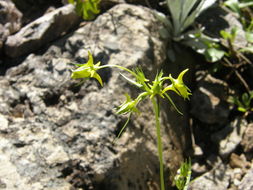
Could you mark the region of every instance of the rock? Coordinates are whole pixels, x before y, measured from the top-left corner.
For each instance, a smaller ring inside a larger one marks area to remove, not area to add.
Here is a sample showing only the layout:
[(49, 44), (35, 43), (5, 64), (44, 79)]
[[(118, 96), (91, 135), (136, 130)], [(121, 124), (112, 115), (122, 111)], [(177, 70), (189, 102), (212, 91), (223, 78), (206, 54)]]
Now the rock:
[(203, 75), (201, 79), (197, 82), (197, 88), (193, 93), (191, 100), (191, 112), (194, 116), (195, 117), (204, 123), (211, 124), (221, 124), (225, 123), (228, 117), (229, 113), (229, 109), (228, 105), (226, 101), (227, 97), (226, 98), (227, 90), (227, 85), (225, 82), (215, 78), (210, 75), (211, 74), (204, 75), (200, 73), (202, 75)]
[(212, 170), (197, 178), (192, 181), (189, 186), (189, 190), (204, 190), (202, 189), (209, 190), (214, 190), (212, 189), (221, 190), (227, 190), (227, 189), (229, 185), (230, 175), (231, 171), (222, 163), (220, 159), (219, 159), (214, 166)]
[(22, 22), (24, 25), (28, 24), (33, 21), (42, 16), (46, 13), (48, 9), (55, 8), (57, 8), (63, 5), (61, 2), (61, 0), (53, 0), (55, 1), (47, 0), (21, 0), (23, 1), (17, 0), (11, 0), (15, 5), (22, 13), (23, 15)]
[(238, 190), (252, 190), (253, 188), (253, 180), (252, 182), (253, 176), (253, 168), (251, 168), (243, 178), (239, 186)]
[(245, 119), (237, 118), (232, 122), (220, 131), (212, 135), (212, 140), (213, 142), (218, 144), (219, 148), (219, 154), (223, 157), (225, 158), (226, 157), (234, 151), (240, 143), (242, 139), (242, 135), (244, 134), (247, 124), (247, 122)]
[[(123, 4), (114, 7), (107, 13), (100, 16), (93, 22), (88, 23), (69, 35), (51, 45), (42, 56), (31, 54), (19, 65), (9, 69), (4, 77), (0, 79), (0, 105), (4, 105), (6, 109), (0, 108), (0, 113), (9, 119), (8, 131), (0, 134), (0, 150), (3, 157), (2, 161), (1, 180), (8, 189), (15, 189), (15, 185), (20, 189), (32, 189), (37, 190), (52, 189), (99, 189), (110, 190), (147, 189), (150, 184), (159, 187), (159, 162), (157, 154), (155, 123), (151, 104), (148, 100), (140, 105), (141, 114), (132, 118), (125, 132), (116, 144), (112, 143), (127, 118), (116, 115), (113, 109), (125, 100), (123, 93), (127, 92), (134, 97), (139, 93), (123, 79), (117, 69), (106, 69), (100, 72), (104, 82), (103, 88), (94, 80), (89, 80), (81, 85), (77, 85), (78, 81), (70, 80), (71, 61), (86, 62), (88, 49), (93, 53), (95, 61), (99, 61), (103, 64), (116, 64), (131, 68), (141, 65), (148, 78), (153, 78), (161, 65), (166, 59), (166, 42), (161, 40), (157, 29), (161, 24), (154, 16), (151, 9)], [(164, 160), (166, 171), (176, 171), (182, 160), (182, 153), (186, 146), (186, 136), (187, 116), (181, 117), (168, 103), (163, 103), (161, 107), (161, 115), (164, 150)], [(186, 109), (185, 102), (178, 102), (182, 111)], [(22, 110), (17, 112), (17, 106)]]
[(0, 131), (6, 131), (8, 128), (8, 123), (9, 123), (6, 117), (5, 116), (0, 114)]
[(239, 168), (243, 171), (245, 172), (246, 170), (250, 168), (250, 164), (246, 159), (245, 155), (244, 154), (240, 155), (240, 156), (234, 153), (232, 153), (230, 159), (230, 163), (229, 163), (232, 168)]
[(37, 50), (43, 46), (65, 34), (79, 23), (80, 19), (75, 13), (73, 5), (67, 5), (51, 12), (36, 20), (22, 28), (19, 32), (14, 35), (8, 37), (5, 46), (5, 54), (11, 57), (16, 57), (33, 52)]
[(21, 27), (21, 21), (22, 15), (20, 12), (11, 1), (7, 0), (5, 1), (0, 1), (0, 52), (1, 50), (3, 45), (8, 36), (18, 31)]
[(253, 123), (249, 123), (251, 124), (248, 124), (246, 129), (243, 135), (241, 143), (242, 146), (244, 151), (246, 152), (250, 152), (253, 151)]

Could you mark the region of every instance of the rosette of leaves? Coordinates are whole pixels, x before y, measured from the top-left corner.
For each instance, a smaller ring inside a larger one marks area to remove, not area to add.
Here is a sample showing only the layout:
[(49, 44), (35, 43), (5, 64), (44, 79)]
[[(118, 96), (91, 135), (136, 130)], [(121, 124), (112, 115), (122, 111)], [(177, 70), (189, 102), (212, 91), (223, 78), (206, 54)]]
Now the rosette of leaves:
[[(164, 26), (160, 31), (161, 36), (172, 41), (177, 42), (190, 47), (199, 53), (204, 55), (209, 62), (215, 62), (219, 60), (224, 56), (224, 52), (220, 48), (218, 44), (219, 43), (219, 39), (209, 37), (203, 33), (204, 28), (196, 28), (192, 29), (191, 27), (195, 22), (196, 18), (204, 11), (211, 6), (217, 1), (215, 0), (166, 0), (167, 7), (170, 13), (170, 18), (164, 15), (159, 13), (156, 14), (159, 20), (163, 22)], [(168, 53), (172, 56), (169, 58), (174, 57), (173, 52), (170, 48)]]

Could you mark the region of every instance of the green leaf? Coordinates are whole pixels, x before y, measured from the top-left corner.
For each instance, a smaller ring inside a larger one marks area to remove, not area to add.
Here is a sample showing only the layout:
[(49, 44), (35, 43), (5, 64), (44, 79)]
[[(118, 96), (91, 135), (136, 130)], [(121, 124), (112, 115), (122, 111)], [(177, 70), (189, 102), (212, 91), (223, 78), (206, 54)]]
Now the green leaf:
[(246, 7), (253, 6), (253, 2), (251, 1), (247, 2), (243, 2), (239, 3), (239, 8), (245, 8)]
[(212, 63), (218, 61), (222, 59), (222, 58), (225, 54), (226, 53), (222, 50), (220, 50), (216, 48), (208, 48), (205, 52), (204, 54), (207, 61), (212, 62)]
[(241, 112), (247, 112), (247, 110), (246, 109), (242, 107), (238, 107), (237, 110)]
[(224, 2), (224, 5), (228, 7), (233, 11), (239, 14), (239, 16), (241, 12), (240, 9), (238, 0), (228, 0)]
[(68, 1), (70, 4), (74, 4), (75, 2), (75, 0), (69, 0)]
[(167, 0), (167, 5), (170, 11), (172, 17), (173, 25), (174, 35), (178, 36), (177, 35), (179, 34), (180, 26), (180, 15), (182, 7), (182, 1), (180, 0)]
[(184, 2), (183, 5), (181, 16), (181, 22), (184, 22), (185, 18), (187, 18), (188, 15), (192, 9), (195, 4), (196, 4), (197, 0), (188, 0)]
[(253, 32), (246, 32), (245, 35), (247, 41), (251, 43), (253, 43)]
[(69, 2), (70, 3), (75, 4), (76, 8), (76, 13), (80, 16), (81, 16), (86, 20), (90, 20), (94, 19), (96, 15), (100, 13), (99, 5), (100, 1), (101, 0), (68, 0)]
[(187, 190), (190, 182), (191, 176), (191, 161), (189, 158), (189, 161), (185, 161), (184, 164), (183, 162), (177, 172), (177, 174), (174, 179), (174, 181), (178, 190)]
[(224, 30), (221, 30), (220, 32), (220, 36), (221, 35), (223, 39), (227, 40), (232, 38), (231, 34), (228, 32)]
[(249, 46), (249, 47), (242, 48), (239, 50), (240, 52), (253, 53), (253, 46)]

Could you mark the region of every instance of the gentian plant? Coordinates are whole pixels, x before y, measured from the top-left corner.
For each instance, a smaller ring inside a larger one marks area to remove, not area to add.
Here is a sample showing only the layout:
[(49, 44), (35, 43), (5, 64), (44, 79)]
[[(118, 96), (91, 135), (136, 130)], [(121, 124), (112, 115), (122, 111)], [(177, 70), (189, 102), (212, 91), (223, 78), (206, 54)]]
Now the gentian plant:
[(95, 78), (103, 87), (103, 83), (101, 78), (97, 72), (99, 70), (110, 67), (111, 68), (117, 68), (121, 70), (127, 71), (132, 77), (130, 78), (122, 74), (121, 75), (131, 84), (135, 86), (141, 90), (140, 94), (134, 99), (130, 97), (131, 96), (125, 93), (126, 99), (117, 109), (116, 113), (121, 115), (128, 114), (128, 118), (125, 124), (121, 130), (118, 137), (120, 136), (130, 119), (132, 113), (140, 113), (137, 107), (139, 103), (145, 99), (149, 98), (153, 104), (153, 108), (155, 116), (156, 123), (157, 143), (158, 152), (159, 156), (160, 168), (160, 180), (161, 190), (165, 190), (164, 180), (163, 157), (163, 150), (161, 137), (160, 126), (160, 107), (158, 102), (158, 98), (167, 98), (174, 108), (181, 114), (182, 114), (178, 109), (171, 98), (169, 94), (170, 90), (174, 92), (185, 99), (189, 99), (189, 95), (191, 95), (190, 90), (183, 82), (183, 77), (188, 70), (186, 69), (180, 73), (178, 77), (174, 78), (170, 75), (165, 77), (163, 71), (158, 72), (153, 82), (146, 78), (144, 73), (141, 68), (138, 67), (132, 70), (118, 65), (100, 65), (100, 61), (95, 65), (91, 52), (88, 52), (89, 58), (88, 62), (85, 64), (75, 64), (79, 67), (72, 71), (71, 78), (76, 79), (82, 79)]

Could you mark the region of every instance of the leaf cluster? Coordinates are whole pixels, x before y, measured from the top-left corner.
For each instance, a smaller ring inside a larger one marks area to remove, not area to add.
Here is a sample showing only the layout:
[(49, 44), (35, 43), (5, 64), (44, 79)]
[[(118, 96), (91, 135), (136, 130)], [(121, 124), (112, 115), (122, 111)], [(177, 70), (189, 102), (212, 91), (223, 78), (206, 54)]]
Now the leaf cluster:
[(100, 13), (99, 4), (100, 4), (100, 0), (68, 0), (69, 3), (74, 4), (76, 8), (76, 13), (80, 16), (84, 18), (82, 19), (89, 20), (93, 20), (96, 16), (96, 15)]
[(190, 182), (191, 176), (191, 161), (190, 158), (188, 162), (187, 160), (183, 163), (182, 163), (178, 171), (177, 170), (177, 175), (175, 176), (174, 181), (175, 184), (178, 189), (179, 190), (187, 190)]
[(241, 97), (241, 98), (234, 96), (233, 98), (232, 95), (229, 99), (229, 102), (237, 106), (237, 110), (241, 112), (245, 112), (244, 113), (253, 111), (252, 101), (253, 99), (253, 91), (251, 91), (247, 93), (243, 93)]
[[(220, 40), (216, 38), (209, 37), (203, 33), (204, 28), (196, 28), (198, 27), (193, 28), (196, 18), (204, 11), (211, 6), (217, 1), (215, 0), (176, 0), (178, 1), (171, 0), (167, 0), (166, 3), (171, 16), (172, 17), (167, 17), (161, 14), (157, 14), (158, 19), (162, 21), (165, 27), (160, 30), (161, 36), (163, 37), (182, 44), (191, 48), (200, 54), (204, 55), (208, 62), (215, 62), (219, 60), (224, 56), (225, 52), (221, 48), (219, 44)], [(173, 62), (174, 51), (170, 49), (169, 51), (170, 58)]]

